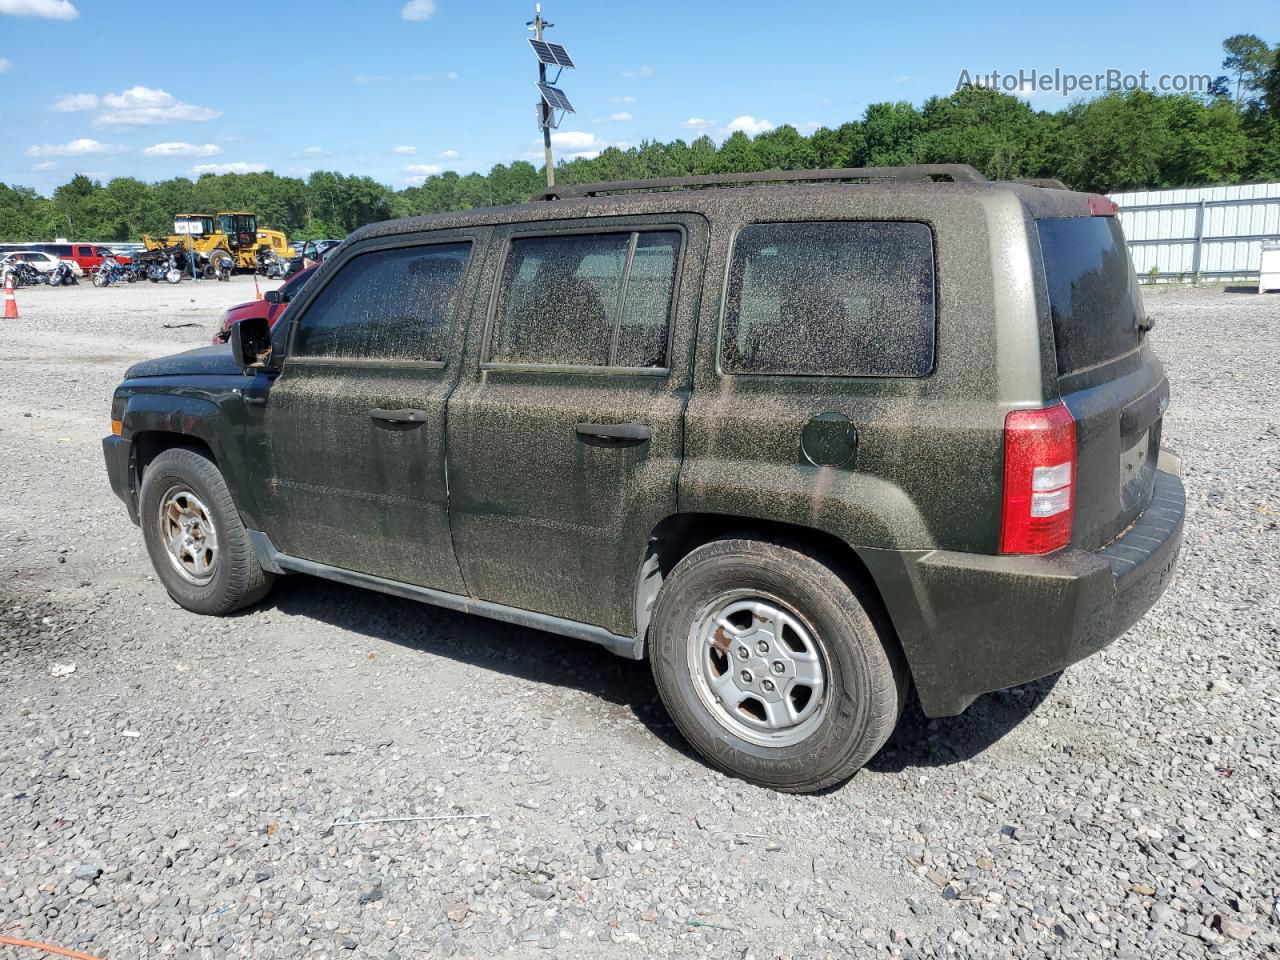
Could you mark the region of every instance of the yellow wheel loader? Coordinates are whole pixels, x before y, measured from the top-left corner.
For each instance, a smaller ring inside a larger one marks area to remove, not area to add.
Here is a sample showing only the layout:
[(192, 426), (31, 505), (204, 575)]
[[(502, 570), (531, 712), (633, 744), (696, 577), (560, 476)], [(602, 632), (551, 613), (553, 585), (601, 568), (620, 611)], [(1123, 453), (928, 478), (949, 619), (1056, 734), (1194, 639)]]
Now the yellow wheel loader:
[(295, 254), (282, 231), (258, 227), (256, 214), (243, 211), (223, 211), (214, 216), (201, 213), (185, 213), (174, 216), (173, 234), (156, 238), (144, 235), (143, 242), (148, 250), (172, 251), (176, 247), (195, 260), (197, 268), (212, 274), (210, 259), (214, 251), (222, 250), (232, 259), (237, 269), (256, 270), (259, 260), (259, 250), (264, 248), (276, 257), (289, 258)]

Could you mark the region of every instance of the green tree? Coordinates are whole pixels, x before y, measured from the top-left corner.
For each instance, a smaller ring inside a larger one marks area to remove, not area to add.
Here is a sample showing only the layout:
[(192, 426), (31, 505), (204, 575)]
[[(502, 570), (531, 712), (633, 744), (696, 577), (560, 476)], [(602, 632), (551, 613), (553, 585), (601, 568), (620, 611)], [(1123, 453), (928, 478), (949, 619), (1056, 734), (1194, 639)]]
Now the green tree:
[(1266, 76), (1274, 61), (1275, 54), (1267, 42), (1253, 34), (1238, 34), (1225, 39), (1222, 45), (1226, 55), (1221, 66), (1236, 78), (1236, 101), (1250, 101), (1261, 93)]

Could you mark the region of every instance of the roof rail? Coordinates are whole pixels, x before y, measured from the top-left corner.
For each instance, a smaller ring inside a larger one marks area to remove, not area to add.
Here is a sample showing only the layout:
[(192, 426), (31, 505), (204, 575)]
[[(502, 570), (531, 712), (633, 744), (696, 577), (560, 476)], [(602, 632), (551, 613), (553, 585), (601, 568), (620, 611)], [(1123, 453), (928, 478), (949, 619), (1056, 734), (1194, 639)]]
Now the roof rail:
[(945, 180), (958, 183), (986, 182), (986, 178), (973, 167), (966, 164), (921, 164), (917, 165), (808, 170), (778, 170), (681, 177), (668, 177), (550, 187), (533, 195), (532, 200), (550, 200), (600, 196), (604, 194), (760, 183), (799, 183), (866, 180), (923, 181)]
[(1071, 188), (1058, 178), (1016, 178), (1011, 181), (1020, 184), (1039, 187), (1047, 189), (1070, 190)]

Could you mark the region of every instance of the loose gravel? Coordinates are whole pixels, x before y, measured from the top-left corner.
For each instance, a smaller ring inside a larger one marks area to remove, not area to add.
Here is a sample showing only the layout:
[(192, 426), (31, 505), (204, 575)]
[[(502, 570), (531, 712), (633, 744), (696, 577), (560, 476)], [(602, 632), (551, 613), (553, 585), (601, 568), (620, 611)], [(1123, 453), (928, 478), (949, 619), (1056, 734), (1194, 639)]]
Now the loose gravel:
[(18, 291), (22, 320), (4, 323), (0, 375), (0, 935), (41, 941), (107, 958), (192, 957), (787, 957), (1255, 957), (1280, 955), (1280, 608), (1276, 589), (1280, 547), (1280, 298), (1209, 289), (1160, 289), (1146, 295), (1174, 390), (1164, 441), (1183, 455), (1189, 509), (1181, 567), (1160, 605), (1119, 642), (1059, 676), (982, 698), (961, 717), (929, 722), (910, 706), (889, 746), (846, 786), (816, 797), (783, 796), (724, 777), (697, 760), (667, 721), (645, 669), (588, 645), (302, 577), (283, 578), (266, 604), (227, 620), (197, 617), (177, 608), (151, 574), (140, 535), (108, 488), (100, 455), (112, 388), (131, 361), (207, 342), (221, 309), (253, 289), (240, 277), (232, 283)]

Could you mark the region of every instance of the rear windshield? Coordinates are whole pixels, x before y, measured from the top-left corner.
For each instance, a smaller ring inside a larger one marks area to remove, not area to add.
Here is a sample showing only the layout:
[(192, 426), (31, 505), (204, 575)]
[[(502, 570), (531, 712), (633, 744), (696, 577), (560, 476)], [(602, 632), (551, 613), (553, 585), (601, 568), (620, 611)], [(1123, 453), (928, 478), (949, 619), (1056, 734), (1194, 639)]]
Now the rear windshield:
[(1088, 217), (1043, 220), (1038, 222), (1060, 377), (1106, 362), (1137, 347), (1138, 321), (1143, 315), (1141, 298), (1120, 225), (1116, 217)]

